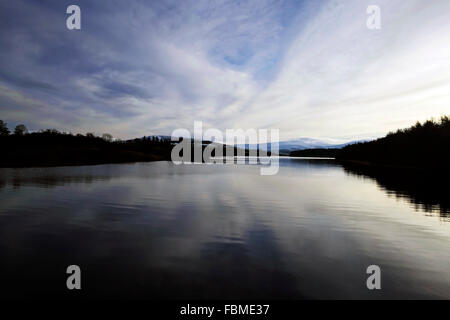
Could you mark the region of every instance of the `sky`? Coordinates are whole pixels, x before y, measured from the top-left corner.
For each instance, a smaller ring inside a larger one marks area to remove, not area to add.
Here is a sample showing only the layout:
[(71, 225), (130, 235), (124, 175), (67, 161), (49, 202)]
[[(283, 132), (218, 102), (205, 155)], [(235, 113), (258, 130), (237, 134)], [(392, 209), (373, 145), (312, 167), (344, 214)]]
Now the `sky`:
[[(281, 140), (306, 137), (332, 140), (338, 142), (374, 138), (427, 119), (450, 113), (450, 1), (446, 0), (309, 0), (206, 1), (202, 0), (164, 1), (129, 0), (125, 1), (45, 0), (0, 0), (0, 117), (11, 127), (23, 122), (30, 130), (50, 128), (77, 133), (110, 133), (115, 137), (125, 139), (155, 134), (170, 135), (177, 128), (193, 129), (194, 121), (202, 121), (204, 128), (231, 129), (279, 129)], [(69, 30), (66, 26), (66, 8), (73, 3), (81, 8), (81, 30)], [(370, 30), (366, 24), (369, 14), (365, 11), (370, 4), (381, 8), (381, 29)]]

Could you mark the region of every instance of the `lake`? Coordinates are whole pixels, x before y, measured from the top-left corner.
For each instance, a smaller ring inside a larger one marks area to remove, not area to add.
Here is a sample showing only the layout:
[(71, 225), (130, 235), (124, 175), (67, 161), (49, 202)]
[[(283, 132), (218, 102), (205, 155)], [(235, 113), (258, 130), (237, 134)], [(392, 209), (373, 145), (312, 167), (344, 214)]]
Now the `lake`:
[[(340, 165), (333, 160), (281, 158), (279, 173), (273, 176), (260, 176), (259, 165), (219, 164), (197, 164), (175, 165), (170, 162), (159, 162), (70, 167), (12, 169), (0, 169), (0, 280), (2, 297), (66, 297), (172, 299), (295, 299), (360, 298), (375, 299), (406, 298), (450, 298), (450, 210), (445, 188), (435, 182), (406, 174), (401, 176)], [(66, 287), (66, 267), (74, 264), (81, 267), (82, 290), (69, 292)], [(368, 290), (366, 268), (377, 264), (381, 270), (381, 290)]]

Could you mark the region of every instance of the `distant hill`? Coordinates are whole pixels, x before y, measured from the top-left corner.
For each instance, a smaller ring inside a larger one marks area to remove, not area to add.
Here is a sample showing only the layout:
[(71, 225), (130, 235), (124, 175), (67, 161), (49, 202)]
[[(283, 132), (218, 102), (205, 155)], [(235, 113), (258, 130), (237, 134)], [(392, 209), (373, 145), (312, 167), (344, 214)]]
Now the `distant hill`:
[(330, 158), (334, 158), (338, 155), (337, 154), (342, 150), (338, 148), (316, 148), (312, 149), (307, 149), (291, 151), (289, 154), (292, 157), (311, 157)]
[(356, 141), (352, 141), (344, 143), (337, 143), (331, 140), (325, 140), (309, 138), (300, 138), (296, 139), (284, 141), (279, 142), (279, 148), (285, 150), (291, 150), (289, 151), (295, 150), (314, 149), (321, 148), (325, 149), (332, 148), (341, 148), (349, 144), (357, 142)]
[(428, 120), (422, 124), (418, 122), (412, 127), (389, 133), (384, 137), (370, 142), (358, 143), (346, 146), (338, 153), (337, 159), (343, 161), (349, 161), (375, 165), (387, 166), (410, 167), (416, 167), (448, 170), (450, 162), (450, 117), (444, 116), (438, 121)]
[[(288, 140), (284, 141), (280, 141), (278, 144), (280, 154), (289, 155), (293, 151), (309, 149), (339, 149), (349, 144), (355, 143), (359, 141), (352, 141), (344, 143), (337, 143), (333, 140), (318, 139), (310, 138), (299, 138), (297, 139)], [(265, 147), (265, 144), (256, 144), (244, 145), (238, 144), (237, 146), (242, 148), (245, 147), (249, 149), (255, 149), (262, 146)], [(267, 148), (270, 152), (272, 146), (268, 144)]]
[[(361, 140), (356, 141), (352, 141), (344, 143), (337, 143), (333, 140), (324, 140), (309, 138), (298, 138), (279, 142), (279, 149), (281, 154), (289, 155), (291, 151), (310, 149), (339, 149), (349, 144), (360, 142)], [(251, 150), (267, 148), (268, 151), (271, 151), (271, 144), (267, 145), (263, 144), (236, 144), (235, 147), (237, 148)], [(169, 140), (173, 137), (169, 136), (160, 135), (150, 136), (153, 138), (167, 140), (165, 139)]]
[(0, 167), (54, 166), (81, 165), (89, 165), (96, 164), (164, 160), (170, 160), (170, 154), (172, 147), (170, 140), (164, 139), (142, 138), (125, 141), (115, 141), (93, 136), (92, 134), (83, 135), (79, 134), (75, 135), (66, 133), (62, 133), (55, 130), (51, 129), (33, 133), (20, 135), (0, 135), (0, 147), (2, 151), (0, 158)]

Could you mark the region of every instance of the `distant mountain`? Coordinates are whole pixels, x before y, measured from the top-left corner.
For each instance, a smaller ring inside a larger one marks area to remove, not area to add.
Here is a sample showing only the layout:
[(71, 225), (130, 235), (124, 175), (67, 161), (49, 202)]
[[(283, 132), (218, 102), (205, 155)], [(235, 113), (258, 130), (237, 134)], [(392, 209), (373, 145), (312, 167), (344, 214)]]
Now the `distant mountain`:
[(337, 143), (332, 140), (322, 140), (310, 138), (299, 138), (297, 139), (283, 141), (279, 142), (279, 149), (287, 150), (291, 151), (294, 150), (298, 150), (318, 148), (341, 148), (349, 144), (353, 144), (359, 141), (352, 141), (344, 143)]
[[(292, 151), (296, 150), (313, 149), (319, 148), (323, 149), (327, 149), (331, 148), (336, 149), (342, 148), (347, 145), (356, 143), (362, 141), (352, 141), (344, 143), (338, 143), (334, 140), (324, 140), (309, 138), (299, 138), (297, 139), (288, 140), (284, 141), (280, 141), (278, 145), (281, 154), (288, 154)], [(266, 147), (262, 144), (254, 144), (246, 145), (238, 144), (237, 146), (242, 148), (244, 147), (250, 149), (256, 149), (260, 146)], [(267, 148), (270, 152), (271, 149), (270, 144)]]
[[(365, 142), (365, 140), (357, 140), (344, 143), (338, 143), (338, 141), (331, 139), (320, 139), (308, 138), (302, 137), (304, 138), (300, 138), (289, 140), (279, 142), (279, 150), (281, 154), (289, 155), (290, 152), (295, 150), (316, 149), (339, 149), (344, 147), (350, 144), (361, 142)], [(236, 144), (235, 147), (242, 148), (252, 150), (260, 148), (266, 148), (269, 152), (271, 149), (271, 145), (267, 146), (263, 144)], [(154, 137), (169, 139), (172, 137), (168, 136), (163, 136), (155, 136)]]

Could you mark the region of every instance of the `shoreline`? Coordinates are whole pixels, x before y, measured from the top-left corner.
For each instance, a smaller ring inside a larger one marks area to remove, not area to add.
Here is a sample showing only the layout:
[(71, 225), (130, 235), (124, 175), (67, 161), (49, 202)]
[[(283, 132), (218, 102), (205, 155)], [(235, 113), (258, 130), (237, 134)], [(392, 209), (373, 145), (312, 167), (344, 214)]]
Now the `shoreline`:
[(6, 163), (0, 163), (0, 169), (39, 168), (62, 167), (90, 166), (102, 165), (111, 164), (127, 164), (143, 162), (142, 163), (148, 162), (165, 161), (171, 160), (163, 157), (153, 157), (153, 159), (136, 159), (118, 160), (104, 161), (100, 160), (84, 161), (69, 161), (55, 162), (51, 161), (39, 163), (40, 162), (32, 163), (22, 163), (18, 164)]
[(342, 159), (336, 158), (335, 160), (340, 163), (345, 164), (358, 166), (367, 168), (378, 169), (389, 169), (412, 170), (422, 170), (432, 172), (436, 170), (442, 170), (447, 168), (436, 166), (438, 167), (420, 166), (405, 165), (395, 164), (384, 164), (373, 162), (368, 161), (356, 160)]

